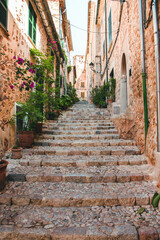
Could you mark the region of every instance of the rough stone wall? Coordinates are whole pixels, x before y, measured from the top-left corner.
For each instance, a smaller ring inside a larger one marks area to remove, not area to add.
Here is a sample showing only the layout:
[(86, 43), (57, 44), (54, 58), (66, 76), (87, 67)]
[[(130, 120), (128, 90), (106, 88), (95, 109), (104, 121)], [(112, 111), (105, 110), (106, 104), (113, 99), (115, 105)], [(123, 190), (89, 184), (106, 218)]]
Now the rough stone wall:
[[(114, 71), (116, 80), (116, 100), (117, 104), (120, 104), (120, 93), (122, 72), (122, 57), (125, 53), (126, 61), (127, 89), (127, 97), (128, 95), (127, 103), (128, 105), (126, 114), (122, 114), (114, 119), (114, 121), (120, 134), (125, 138), (131, 137), (135, 139), (143, 153), (145, 149), (144, 122), (143, 97), (142, 77), (141, 74), (142, 72), (140, 30), (139, 0), (130, 0), (123, 3), (123, 10), (120, 30), (117, 42), (110, 60), (108, 68), (110, 73), (114, 67)], [(146, 81), (147, 89), (148, 112), (149, 120), (149, 126), (146, 145), (146, 152), (150, 159), (152, 164), (154, 164), (157, 139), (157, 132), (156, 128), (157, 124), (156, 115), (156, 86), (155, 57), (154, 44), (153, 23), (153, 19), (144, 33), (145, 41), (145, 61), (147, 77), (147, 83)], [(120, 12), (120, 3), (118, 2), (109, 0), (107, 3), (107, 12), (109, 15), (110, 7), (112, 10), (112, 40), (110, 48), (108, 44), (108, 56), (109, 58), (115, 40), (118, 27)], [(147, 2), (146, 16), (148, 17), (151, 0), (145, 2)], [(104, 18), (103, 10), (101, 6), (99, 17)], [(102, 60), (102, 70), (105, 66), (105, 59)], [(129, 76), (129, 70), (132, 69), (132, 76)], [(101, 36), (101, 47), (103, 43), (103, 36)], [(101, 49), (101, 56), (103, 56), (102, 47)], [(105, 73), (102, 79), (105, 80)], [(103, 21), (101, 18), (99, 22)], [(108, 22), (108, 15), (107, 19)]]
[[(0, 46), (4, 46), (3, 50), (5, 55), (4, 56), (0, 56), (1, 60), (6, 60), (5, 64), (0, 65), (0, 156), (9, 148), (14, 144), (15, 138), (15, 128), (10, 124), (8, 122), (11, 118), (15, 112), (15, 102), (25, 101), (27, 94), (25, 93), (20, 93), (18, 89), (14, 88), (12, 91), (9, 86), (15, 83), (15, 74), (13, 62), (13, 56), (19, 57), (26, 58), (31, 60), (29, 50), (34, 47), (34, 45), (28, 36), (28, 1), (21, 0), (15, 1), (10, 1), (8, 13), (8, 32), (0, 26)], [(41, 50), (45, 51), (47, 43), (47, 37), (43, 26), (37, 11), (35, 10), (37, 17), (37, 42), (36, 46)], [(9, 76), (10, 81), (6, 80)]]

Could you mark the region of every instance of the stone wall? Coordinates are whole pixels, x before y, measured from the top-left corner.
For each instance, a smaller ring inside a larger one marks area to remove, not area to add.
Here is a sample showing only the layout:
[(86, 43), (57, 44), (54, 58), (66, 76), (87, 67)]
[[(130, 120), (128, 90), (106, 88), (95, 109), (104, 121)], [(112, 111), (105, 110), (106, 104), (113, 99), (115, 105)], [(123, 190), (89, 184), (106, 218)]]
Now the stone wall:
[[(112, 49), (114, 45), (118, 28), (120, 16), (121, 6), (119, 2), (109, 0), (107, 3), (107, 13), (109, 13), (112, 8), (112, 41), (109, 47), (109, 41), (108, 44), (108, 57), (110, 57), (108, 68), (109, 75), (114, 68), (114, 76), (116, 79), (116, 100), (117, 104), (122, 104), (121, 99), (121, 79), (125, 71), (127, 82), (127, 107), (126, 112), (115, 118), (114, 117), (114, 122), (121, 136), (125, 138), (131, 137), (135, 139), (143, 154), (145, 150), (144, 119), (143, 96), (142, 75), (141, 49), (140, 26), (139, 5), (139, 0), (130, 0), (123, 3), (123, 9), (120, 30), (115, 47), (112, 54)], [(146, 143), (146, 153), (149, 157), (152, 164), (155, 164), (155, 154), (157, 142), (157, 136), (156, 103), (156, 82), (155, 59), (153, 24), (153, 19), (146, 30), (144, 30), (145, 46), (145, 61), (147, 77), (146, 83), (147, 87), (148, 116), (149, 120), (149, 125)], [(101, 7), (99, 8), (98, 21), (97, 26), (101, 24), (104, 32), (104, 9), (103, 11), (104, 1), (101, 1)], [(146, 13), (147, 19), (149, 14), (151, 0), (148, 0), (146, 4)], [(102, 46), (104, 37), (101, 33), (101, 55), (103, 57)], [(102, 71), (105, 67), (105, 58), (102, 57)], [(124, 67), (123, 57), (126, 59), (126, 66)], [(103, 82), (105, 79), (105, 72), (103, 75)], [(107, 20), (108, 22), (108, 15)]]
[[(31, 60), (29, 50), (35, 46), (31, 40), (28, 35), (28, 1), (20, 0), (14, 1), (9, 1), (8, 20), (8, 27), (7, 32), (0, 24), (0, 46), (4, 46), (3, 51), (5, 55), (0, 56), (1, 60), (6, 60), (5, 64), (0, 65), (0, 119), (0, 156), (9, 148), (14, 144), (15, 138), (15, 127), (8, 123), (15, 112), (15, 102), (23, 101), (24, 102), (27, 96), (26, 93), (21, 93), (18, 89), (14, 88), (12, 91), (9, 86), (15, 82), (15, 74), (13, 62), (13, 56), (25, 58)], [(47, 37), (39, 15), (34, 5), (33, 6), (37, 15), (37, 40), (36, 47), (40, 50), (45, 51), (47, 44)], [(10, 81), (6, 80), (9, 76)]]

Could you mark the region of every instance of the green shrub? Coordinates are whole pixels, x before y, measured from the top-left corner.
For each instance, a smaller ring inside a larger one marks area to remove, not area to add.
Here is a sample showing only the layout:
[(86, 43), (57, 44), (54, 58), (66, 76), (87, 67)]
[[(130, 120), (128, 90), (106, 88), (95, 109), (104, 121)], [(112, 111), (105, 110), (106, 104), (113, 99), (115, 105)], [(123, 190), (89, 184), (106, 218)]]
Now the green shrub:
[(107, 83), (102, 86), (98, 88), (99, 87), (94, 88), (91, 93), (91, 97), (94, 104), (99, 107), (101, 108), (105, 108), (107, 107), (106, 98), (107, 96), (108, 98), (109, 88), (109, 84)]

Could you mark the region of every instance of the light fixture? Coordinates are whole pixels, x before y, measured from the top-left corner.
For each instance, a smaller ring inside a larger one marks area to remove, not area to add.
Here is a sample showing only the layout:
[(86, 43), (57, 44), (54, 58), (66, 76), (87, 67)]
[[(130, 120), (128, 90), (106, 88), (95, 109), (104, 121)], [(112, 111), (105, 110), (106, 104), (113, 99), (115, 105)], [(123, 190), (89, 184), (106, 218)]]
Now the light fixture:
[(92, 70), (94, 66), (94, 63), (92, 61), (89, 65), (89, 66), (91, 69)]

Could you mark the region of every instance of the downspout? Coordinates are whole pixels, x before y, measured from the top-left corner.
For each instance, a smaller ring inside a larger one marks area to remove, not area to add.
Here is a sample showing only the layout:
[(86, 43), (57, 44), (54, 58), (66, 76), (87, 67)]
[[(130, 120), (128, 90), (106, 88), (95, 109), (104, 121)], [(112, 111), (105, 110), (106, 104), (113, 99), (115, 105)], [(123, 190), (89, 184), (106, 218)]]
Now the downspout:
[(143, 13), (142, 0), (139, 0), (140, 14), (140, 26), (141, 42), (141, 53), (142, 69), (142, 73), (143, 89), (143, 96), (144, 110), (144, 114), (145, 130), (145, 148), (146, 146), (146, 141), (148, 129), (148, 115), (147, 98), (146, 81), (146, 77), (145, 60), (145, 56), (144, 39), (144, 35), (143, 18)]
[(159, 34), (158, 25), (157, 8), (157, 1), (155, 0), (153, 0), (152, 7), (153, 17), (154, 35), (155, 54), (155, 58), (156, 72), (156, 81), (157, 103), (157, 152), (160, 152), (160, 123), (159, 125), (160, 117), (160, 78), (159, 71), (160, 73), (159, 58), (159, 43), (158, 32)]

